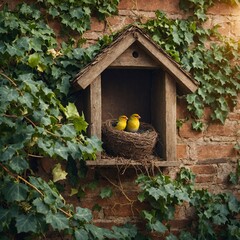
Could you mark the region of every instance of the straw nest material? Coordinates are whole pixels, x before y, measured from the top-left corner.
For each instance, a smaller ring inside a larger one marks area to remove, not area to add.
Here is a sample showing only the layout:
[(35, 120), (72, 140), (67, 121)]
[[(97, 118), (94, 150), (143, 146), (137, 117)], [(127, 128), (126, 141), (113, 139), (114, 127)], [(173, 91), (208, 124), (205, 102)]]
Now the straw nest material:
[(158, 134), (155, 130), (151, 124), (141, 122), (140, 127), (137, 133), (133, 133), (124, 131), (121, 131), (114, 129), (113, 124), (116, 120), (110, 119), (105, 122), (102, 127), (102, 134), (105, 150), (110, 154), (114, 156), (118, 156), (126, 158), (135, 159), (139, 159), (144, 158), (152, 154), (157, 141)]

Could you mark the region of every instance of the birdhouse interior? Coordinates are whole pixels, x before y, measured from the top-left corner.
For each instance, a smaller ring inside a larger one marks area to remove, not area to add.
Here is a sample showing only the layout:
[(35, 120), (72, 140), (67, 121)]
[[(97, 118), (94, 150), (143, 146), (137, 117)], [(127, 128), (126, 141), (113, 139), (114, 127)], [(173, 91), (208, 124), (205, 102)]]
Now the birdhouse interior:
[(134, 113), (138, 113), (141, 117), (141, 121), (151, 123), (151, 102), (152, 80), (152, 70), (136, 69), (109, 69), (104, 71), (102, 75), (102, 120), (103, 122), (110, 118), (119, 118), (117, 117), (123, 114), (129, 116)]

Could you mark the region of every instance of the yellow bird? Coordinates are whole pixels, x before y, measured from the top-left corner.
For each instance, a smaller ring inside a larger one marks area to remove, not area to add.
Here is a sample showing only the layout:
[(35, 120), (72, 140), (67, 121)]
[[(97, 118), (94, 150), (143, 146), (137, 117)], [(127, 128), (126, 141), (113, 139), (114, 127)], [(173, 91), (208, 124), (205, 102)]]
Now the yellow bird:
[(132, 114), (129, 119), (127, 123), (127, 125), (126, 130), (130, 132), (137, 132), (140, 126), (140, 122), (139, 119), (141, 118), (138, 114), (134, 113), (136, 114)]
[(121, 115), (118, 119), (118, 121), (117, 121), (115, 126), (113, 127), (117, 130), (123, 131), (126, 127), (128, 118), (128, 117), (124, 115)]

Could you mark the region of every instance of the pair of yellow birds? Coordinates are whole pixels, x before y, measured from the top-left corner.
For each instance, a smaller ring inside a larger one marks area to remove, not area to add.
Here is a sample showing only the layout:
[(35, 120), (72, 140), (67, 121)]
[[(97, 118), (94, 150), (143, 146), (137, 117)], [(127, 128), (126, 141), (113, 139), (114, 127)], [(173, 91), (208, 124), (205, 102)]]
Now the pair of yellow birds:
[(137, 114), (135, 113), (130, 116), (128, 120), (128, 117), (124, 115), (122, 115), (119, 117), (117, 122), (114, 128), (121, 131), (125, 130), (129, 132), (137, 132), (140, 126), (140, 122), (139, 120), (141, 117)]

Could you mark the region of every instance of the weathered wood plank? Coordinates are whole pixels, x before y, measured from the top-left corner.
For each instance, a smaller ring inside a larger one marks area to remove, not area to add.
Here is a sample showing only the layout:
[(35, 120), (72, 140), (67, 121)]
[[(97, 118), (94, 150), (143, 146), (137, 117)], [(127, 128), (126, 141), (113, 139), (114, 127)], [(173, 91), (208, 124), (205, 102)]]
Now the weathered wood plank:
[(154, 75), (153, 81), (152, 100), (152, 104), (151, 108), (152, 114), (152, 123), (154, 127), (155, 127), (159, 134), (160, 144), (160, 154), (168, 161), (176, 161), (176, 83), (172, 80), (170, 75), (165, 72), (161, 72), (157, 71)]
[(147, 167), (145, 166), (154, 167), (176, 167), (180, 166), (181, 162), (177, 161), (168, 161), (154, 160), (150, 160), (147, 162), (145, 161), (144, 163), (140, 161), (127, 159), (121, 160), (121, 161), (117, 159), (103, 159), (99, 160), (93, 161), (88, 161), (86, 162), (87, 166), (98, 166), (103, 167), (116, 166), (129, 166), (127, 167), (136, 166), (142, 166)]
[(104, 54), (100, 57), (102, 58), (97, 60), (96, 64), (92, 63), (91, 68), (90, 67), (87, 72), (86, 70), (81, 76), (77, 78), (77, 82), (84, 90), (90, 83), (91, 85), (92, 80), (94, 79), (102, 73), (113, 61), (117, 58), (134, 42), (135, 42), (135, 38), (134, 38), (131, 33), (124, 38), (124, 41), (120, 41), (118, 42), (110, 49)]
[(176, 85), (175, 81), (172, 80), (170, 75), (166, 73), (165, 74), (165, 97), (166, 103), (165, 118), (166, 132), (165, 130), (166, 138), (166, 159), (169, 161), (175, 161), (176, 159), (176, 144), (177, 146), (176, 137), (176, 89)]
[(113, 62), (110, 66), (111, 67), (119, 67), (144, 68), (155, 68), (159, 67), (159, 64), (154, 60), (141, 48), (136, 44), (133, 44)]
[(100, 140), (101, 138), (101, 130), (102, 120), (101, 122), (102, 116), (102, 110), (101, 103), (102, 105), (101, 94), (101, 75), (100, 75), (96, 77), (96, 78), (92, 83), (90, 86), (90, 94), (89, 98), (90, 104), (89, 102), (90, 108), (90, 136), (96, 135)]

